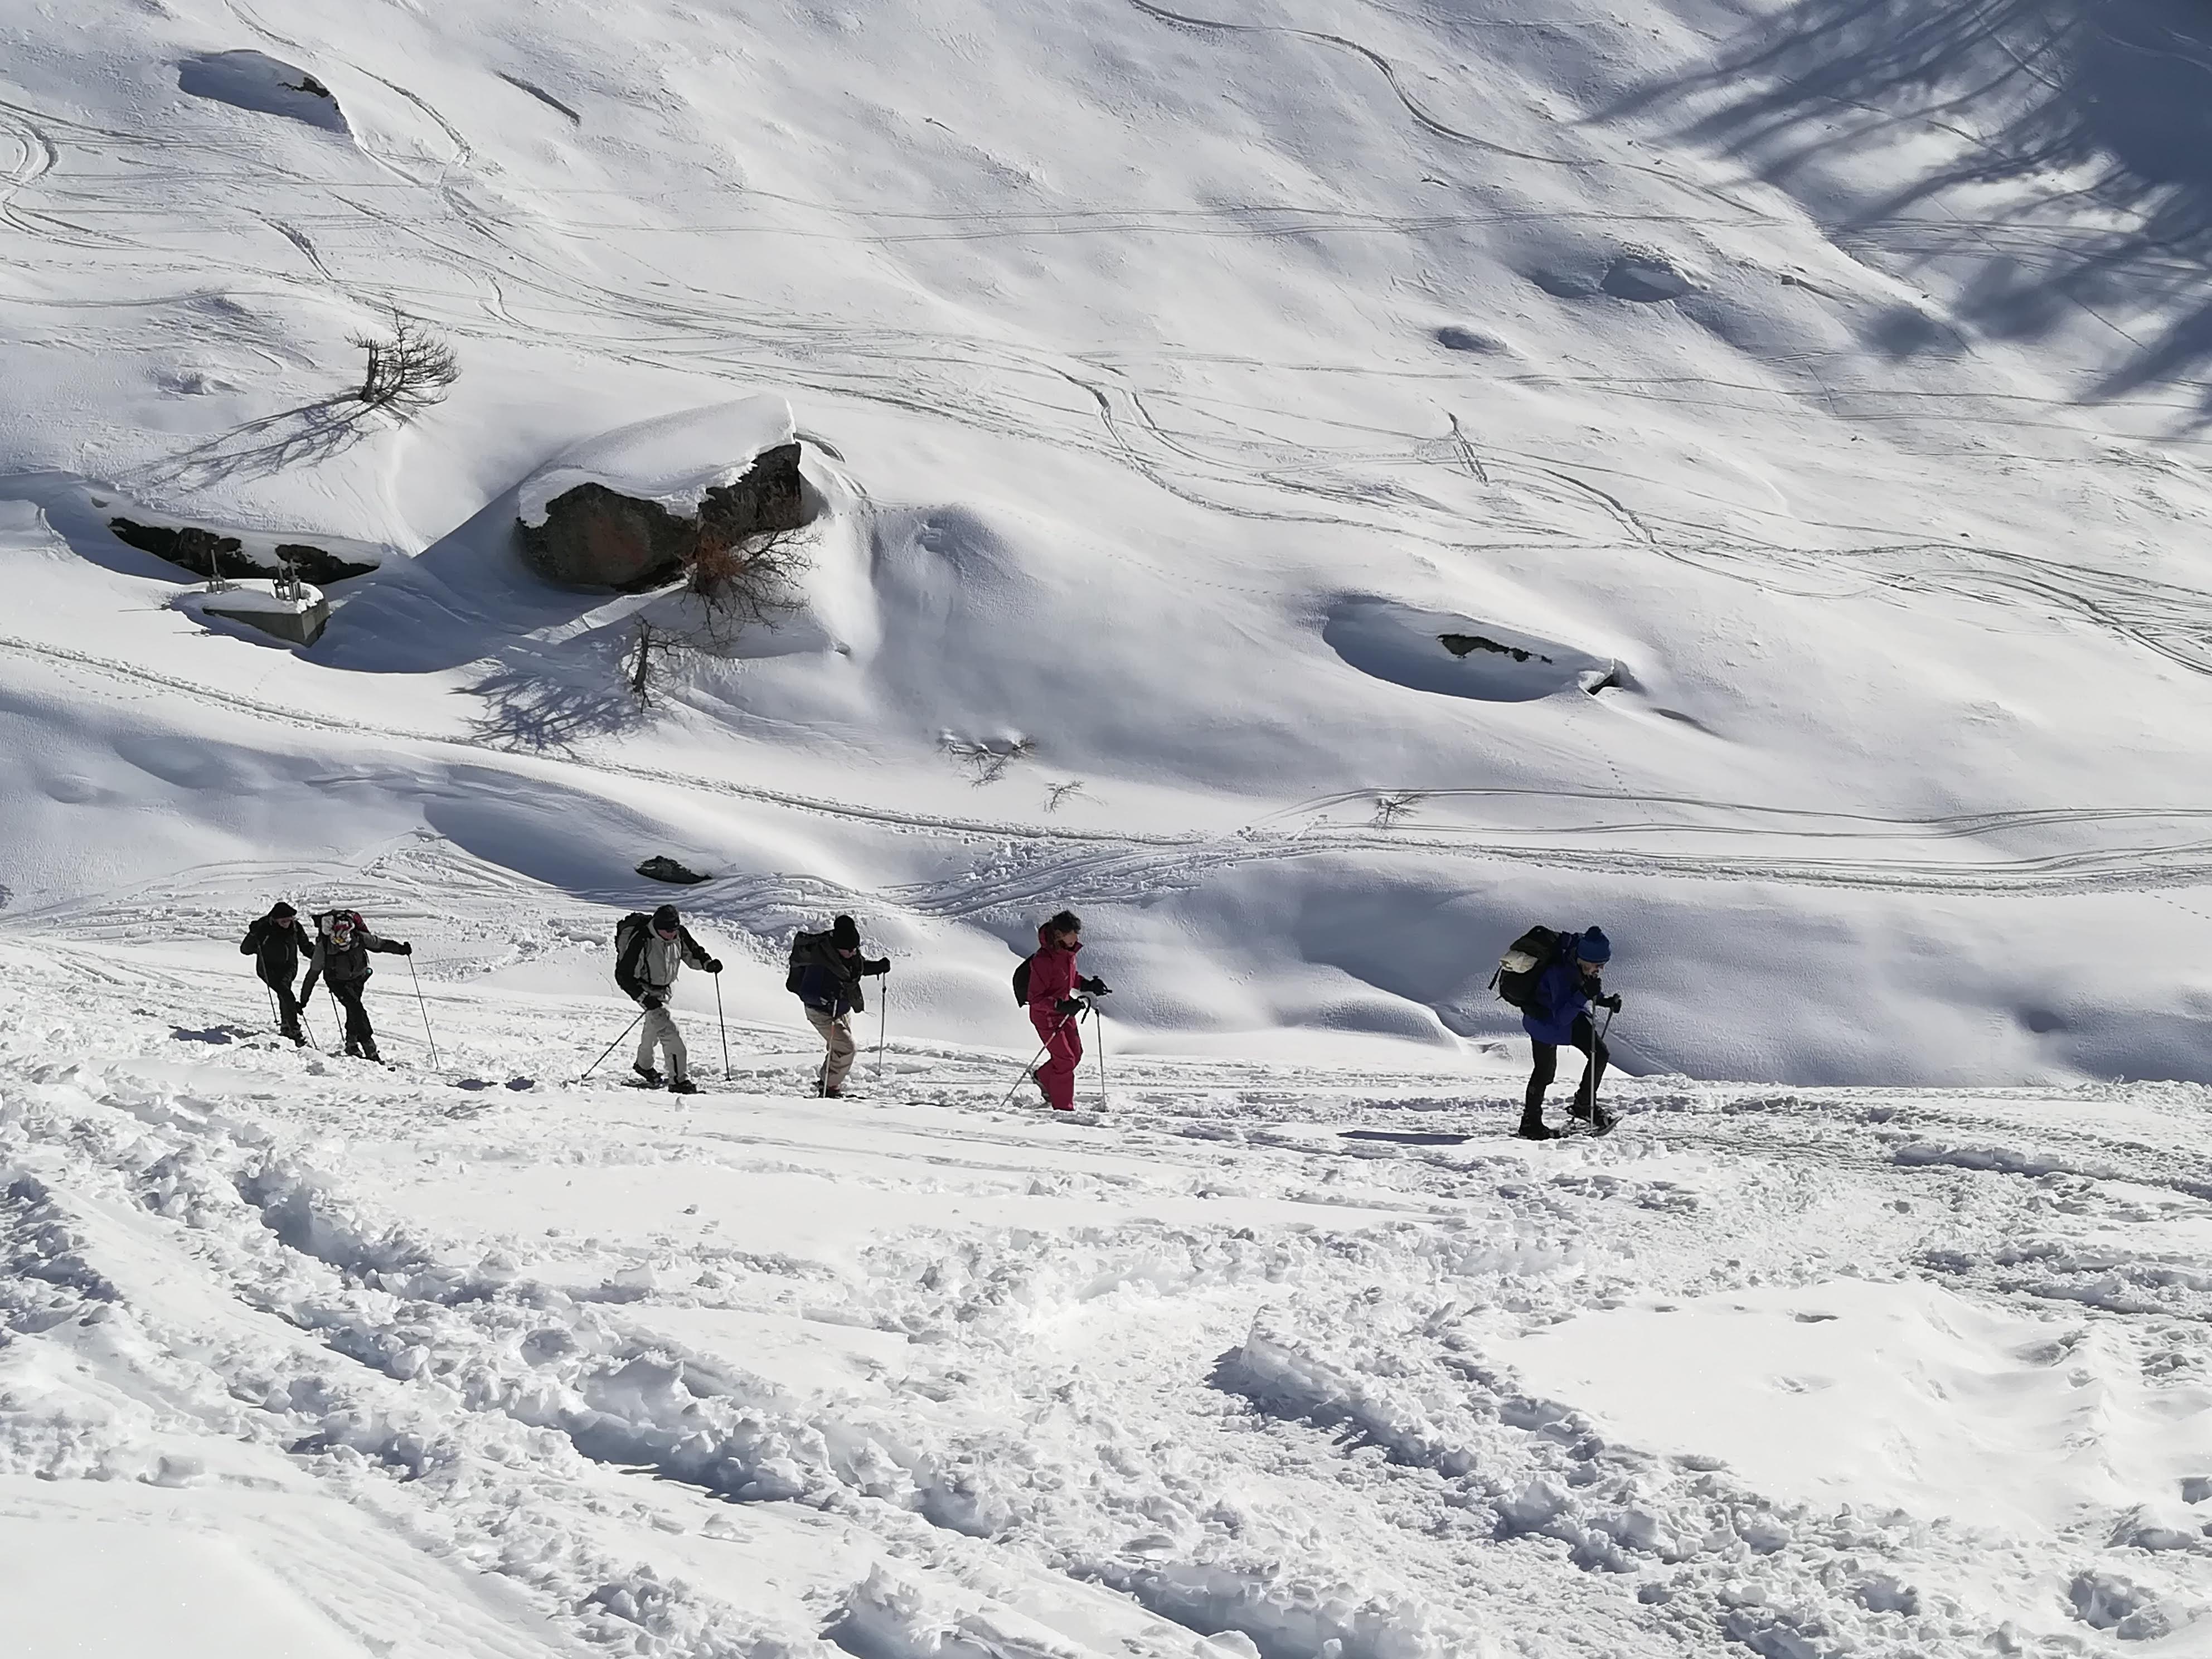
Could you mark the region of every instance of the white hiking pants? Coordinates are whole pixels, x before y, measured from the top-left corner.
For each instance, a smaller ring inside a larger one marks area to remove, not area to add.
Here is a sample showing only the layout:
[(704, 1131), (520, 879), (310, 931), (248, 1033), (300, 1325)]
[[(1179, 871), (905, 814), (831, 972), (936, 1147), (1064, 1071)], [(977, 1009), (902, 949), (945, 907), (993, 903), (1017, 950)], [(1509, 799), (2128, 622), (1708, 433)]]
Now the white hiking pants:
[(688, 1076), (688, 1052), (671, 1012), (665, 1007), (646, 1011), (643, 1018), (636, 1057), (637, 1066), (652, 1071), (655, 1048), (659, 1048), (666, 1056), (666, 1074), (670, 1081), (685, 1080)]

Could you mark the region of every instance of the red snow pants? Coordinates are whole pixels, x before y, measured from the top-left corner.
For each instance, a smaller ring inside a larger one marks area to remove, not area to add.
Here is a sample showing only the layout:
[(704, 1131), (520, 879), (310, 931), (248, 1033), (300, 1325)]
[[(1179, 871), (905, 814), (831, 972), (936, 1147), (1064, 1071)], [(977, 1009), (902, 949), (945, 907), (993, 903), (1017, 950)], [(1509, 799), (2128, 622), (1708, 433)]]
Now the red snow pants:
[(1032, 1024), (1047, 1050), (1047, 1058), (1036, 1072), (1036, 1078), (1049, 1105), (1055, 1110), (1073, 1110), (1075, 1081), (1084, 1051), (1076, 1016), (1060, 1016), (1048, 1009), (1031, 1009)]

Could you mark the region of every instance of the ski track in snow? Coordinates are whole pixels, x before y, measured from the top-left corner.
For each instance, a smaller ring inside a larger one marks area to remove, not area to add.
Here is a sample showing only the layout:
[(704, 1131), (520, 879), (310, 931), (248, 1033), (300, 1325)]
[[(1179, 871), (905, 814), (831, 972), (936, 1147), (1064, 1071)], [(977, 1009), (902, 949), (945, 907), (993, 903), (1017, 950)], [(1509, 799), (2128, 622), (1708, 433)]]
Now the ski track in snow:
[[(2207, 1103), (2187, 1085), (1940, 1095), (1620, 1082), (1616, 1134), (1531, 1149), (1503, 1138), (1509, 1091), (1454, 1097), (1417, 1080), (1225, 1063), (1139, 1061), (1118, 1079), (1111, 1115), (1066, 1125), (995, 1108), (1007, 1062), (943, 1047), (898, 1045), (860, 1101), (800, 1103), (778, 1033), (738, 1031), (737, 1073), (689, 1103), (558, 1081), (585, 1062), (605, 1007), (443, 994), (438, 1012), (455, 1072), (535, 1083), (471, 1094), (416, 1069), (360, 1070), (269, 1042), (249, 1016), (209, 1031), (168, 1030), (204, 987), (160, 955), (52, 941), (7, 947), (0, 1116), (0, 1476), (217, 1494), (278, 1486), (337, 1496), (424, 1560), (503, 1578), (558, 1640), (673, 1655), (1135, 1652), (1218, 1659), (1221, 1632), (1290, 1659), (1496, 1654), (1923, 1654), (2099, 1651), (2112, 1635), (2179, 1629), (2202, 1611), (2212, 1548), (2183, 1492), (2118, 1494), (2042, 1530), (1768, 1492), (1698, 1448), (1639, 1446), (1590, 1407), (1528, 1387), (1507, 1357), (1579, 1320), (1796, 1294), (1814, 1321), (1836, 1284), (1963, 1297), (2045, 1333), (2007, 1358), (2023, 1389), (2073, 1366), (2082, 1388), (2201, 1409), (2212, 1285), (2183, 1241), (2208, 1224), (2212, 1170), (2184, 1133)], [(823, 1181), (872, 1195), (878, 1221), (792, 1223)], [(1633, 1394), (1683, 1388), (1632, 1349), (1613, 1356)], [(787, 1563), (749, 1597), (740, 1560)], [(790, 1331), (837, 1364), (791, 1366)]]

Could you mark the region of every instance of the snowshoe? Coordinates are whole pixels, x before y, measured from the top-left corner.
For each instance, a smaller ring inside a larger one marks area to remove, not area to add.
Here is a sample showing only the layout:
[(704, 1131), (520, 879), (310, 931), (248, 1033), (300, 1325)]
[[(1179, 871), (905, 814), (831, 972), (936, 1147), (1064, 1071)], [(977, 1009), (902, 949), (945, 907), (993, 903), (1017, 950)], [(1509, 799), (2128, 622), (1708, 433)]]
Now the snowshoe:
[(1593, 1135), (1601, 1136), (1611, 1131), (1620, 1121), (1618, 1116), (1601, 1106), (1595, 1109), (1591, 1120), (1591, 1132)]
[(698, 1092), (697, 1085), (688, 1079), (679, 1079), (669, 1082), (666, 1085), (669, 1092), (679, 1095), (690, 1095)]
[(631, 1069), (636, 1080), (631, 1086), (653, 1088), (657, 1089), (665, 1086), (665, 1079), (658, 1070), (644, 1066), (634, 1064)]

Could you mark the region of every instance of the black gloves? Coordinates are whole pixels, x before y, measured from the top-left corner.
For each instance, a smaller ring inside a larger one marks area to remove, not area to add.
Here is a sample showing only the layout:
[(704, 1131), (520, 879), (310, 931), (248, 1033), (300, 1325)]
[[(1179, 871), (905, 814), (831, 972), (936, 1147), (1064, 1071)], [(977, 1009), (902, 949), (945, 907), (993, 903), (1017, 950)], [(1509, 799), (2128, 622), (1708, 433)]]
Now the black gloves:
[(640, 1000), (642, 1007), (648, 1012), (659, 1010), (665, 1006), (666, 998), (665, 994), (658, 991), (649, 991), (643, 994)]
[(861, 963), (861, 972), (863, 975), (887, 975), (891, 965), (888, 957), (872, 961), (863, 958)]
[(1617, 994), (1595, 998), (1595, 1006), (1606, 1008), (1615, 1013), (1619, 1012), (1622, 1006), (1622, 998)]
[(1102, 979), (1094, 977), (1078, 981), (1079, 988), (1093, 995), (1110, 994), (1109, 988)]
[(723, 969), (723, 964), (719, 959), (708, 957), (704, 963), (704, 970), (711, 974), (719, 975)]
[(1073, 999), (1064, 999), (1056, 1004), (1054, 1012), (1063, 1018), (1072, 1017), (1081, 1012), (1085, 1005)]
[(393, 949), (396, 953), (404, 956), (412, 956), (412, 946), (410, 942), (394, 942)]

